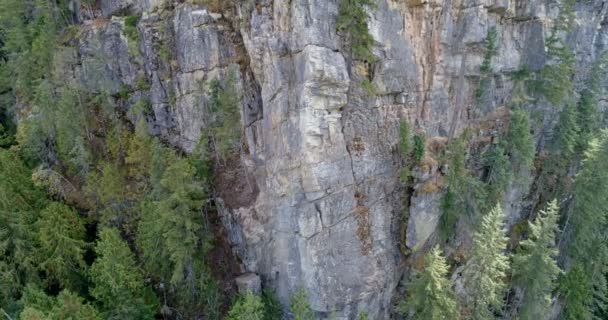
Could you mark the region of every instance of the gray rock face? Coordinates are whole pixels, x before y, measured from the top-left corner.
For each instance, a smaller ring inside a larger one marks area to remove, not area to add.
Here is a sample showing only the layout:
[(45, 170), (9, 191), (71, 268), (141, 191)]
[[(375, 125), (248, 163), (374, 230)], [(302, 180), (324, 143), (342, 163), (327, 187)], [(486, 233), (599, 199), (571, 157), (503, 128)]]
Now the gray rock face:
[(250, 292), (257, 295), (261, 294), (261, 280), (259, 276), (253, 273), (247, 273), (236, 278), (235, 280), (239, 293), (244, 294)]
[[(291, 294), (301, 287), (308, 291), (311, 305), (321, 318), (334, 311), (340, 319), (353, 319), (364, 309), (371, 319), (389, 319), (393, 295), (402, 272), (401, 240), (410, 249), (422, 248), (432, 237), (439, 220), (443, 170), (437, 170), (437, 155), (446, 141), (471, 126), (475, 135), (491, 138), (504, 119), (499, 116), (511, 97), (513, 85), (509, 75), (524, 67), (536, 71), (546, 63), (545, 42), (557, 12), (554, 1), (524, 0), (378, 0), (378, 8), (370, 11), (369, 28), (375, 42), (373, 50), (378, 60), (370, 67), (351, 59), (342, 37), (335, 32), (339, 0), (311, 0), (239, 2), (238, 14), (211, 12), (206, 6), (181, 4), (171, 11), (160, 10), (163, 1), (141, 0), (120, 1), (104, 0), (101, 7), (106, 16), (127, 8), (144, 13), (138, 27), (142, 37), (135, 57), (123, 32), (122, 19), (115, 18), (102, 25), (86, 24), (79, 50), (81, 65), (76, 72), (91, 91), (118, 92), (124, 84), (134, 88), (133, 100), (149, 99), (154, 111), (148, 120), (152, 131), (187, 151), (192, 151), (209, 119), (209, 93), (205, 85), (215, 78), (223, 81), (233, 73), (242, 98), (242, 119), (245, 146), (239, 166), (254, 192), (236, 200), (224, 195), (222, 217), (235, 251), (240, 255), (245, 270), (259, 274), (265, 286), (275, 287), (282, 302), (288, 304)], [(577, 54), (577, 80), (583, 80), (591, 63), (608, 47), (608, 16), (602, 0), (578, 3), (570, 44)], [(399, 119), (407, 119), (416, 132), (426, 135), (429, 153), (421, 166), (408, 211), (409, 221), (401, 221), (403, 187), (399, 181), (400, 158), (397, 151)], [(478, 105), (475, 98), (487, 33), (496, 27), (498, 54), (492, 61), (492, 78), (488, 101)], [(555, 120), (558, 108), (543, 104), (535, 109), (543, 118), (534, 129), (541, 145)], [(511, 221), (515, 221), (522, 211), (521, 198), (528, 192), (520, 187), (509, 191), (506, 199)], [(371, 79), (377, 93), (373, 97), (360, 87), (363, 79)], [(141, 75), (149, 82), (151, 88), (136, 88)], [(400, 223), (407, 224), (405, 239), (399, 239)]]

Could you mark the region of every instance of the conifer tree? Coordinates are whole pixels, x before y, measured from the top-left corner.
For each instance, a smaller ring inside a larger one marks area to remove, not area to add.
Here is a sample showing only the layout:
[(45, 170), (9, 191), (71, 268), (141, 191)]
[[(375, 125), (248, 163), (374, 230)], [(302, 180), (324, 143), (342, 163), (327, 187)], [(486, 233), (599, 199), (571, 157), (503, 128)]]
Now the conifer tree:
[(529, 225), (530, 237), (520, 243), (521, 249), (513, 256), (513, 274), (516, 284), (523, 290), (522, 303), (519, 313), (521, 319), (541, 319), (548, 313), (551, 305), (551, 295), (556, 286), (556, 281), (561, 272), (557, 264), (556, 259), (558, 252), (555, 239), (558, 228), (557, 223), (559, 212), (557, 201), (553, 200), (548, 205), (546, 211), (541, 211), (535, 222)]
[(152, 147), (153, 139), (149, 136), (148, 131), (147, 124), (144, 120), (140, 120), (136, 126), (135, 134), (131, 138), (129, 144), (125, 161), (128, 166), (130, 176), (136, 179), (142, 179), (149, 173), (152, 160)]
[(352, 49), (352, 54), (355, 59), (371, 61), (375, 60), (372, 50), (374, 39), (369, 32), (368, 23), (368, 15), (366, 10), (376, 8), (376, 4), (374, 0), (341, 0), (340, 3), (338, 18), (336, 24), (338, 32), (347, 32)]
[(85, 231), (83, 223), (77, 213), (72, 209), (61, 203), (53, 202), (40, 212), (40, 219), (36, 222), (38, 243), (40, 247), (37, 251), (38, 257), (38, 267), (46, 272), (47, 278), (47, 284), (50, 285), (57, 283), (64, 288), (71, 288), (75, 289), (75, 284), (78, 280), (78, 272), (85, 267), (84, 254), (86, 247), (84, 240), (84, 235)]
[[(214, 309), (206, 311), (215, 313), (218, 306), (213, 304), (219, 299), (216, 283), (210, 278), (208, 268), (205, 263), (205, 256), (210, 248), (209, 234), (204, 232), (205, 225), (203, 208), (206, 202), (206, 195), (202, 181), (196, 180), (196, 170), (190, 163), (189, 159), (180, 159), (168, 164), (167, 168), (162, 168), (163, 156), (158, 154), (158, 169), (163, 172), (153, 197), (146, 199), (141, 205), (141, 218), (139, 222), (137, 236), (137, 243), (141, 251), (146, 270), (158, 277), (160, 281), (164, 282), (172, 293), (176, 295), (176, 299), (173, 303), (184, 312), (195, 312), (201, 308)], [(195, 313), (187, 316), (195, 317)], [(208, 301), (213, 301), (213, 303), (204, 303)]]
[(434, 247), (425, 257), (425, 267), (409, 285), (409, 297), (398, 305), (398, 311), (404, 316), (408, 315), (413, 311), (414, 313), (413, 318), (423, 320), (446, 320), (458, 318), (458, 305), (456, 301), (454, 293), (451, 287), (451, 281), (447, 278), (448, 274), (448, 266), (438, 247)]
[(25, 290), (21, 302), (24, 307), (19, 316), (19, 320), (101, 320), (99, 313), (92, 305), (85, 303), (83, 298), (67, 290), (62, 291), (55, 297), (47, 295), (44, 291), (32, 286), (28, 286)]
[(248, 291), (246, 294), (238, 298), (228, 313), (227, 320), (264, 320), (264, 305), (261, 298)]
[[(565, 300), (565, 310), (566, 314), (572, 314), (572, 310), (587, 308), (589, 313), (594, 312), (601, 312), (605, 309), (606, 291), (606, 274), (608, 262), (608, 246), (605, 239), (605, 231), (608, 226), (608, 217), (605, 210), (608, 205), (608, 131), (603, 130), (596, 139), (591, 141), (587, 150), (581, 171), (577, 174), (574, 187), (574, 200), (571, 211), (567, 213), (566, 232), (569, 238), (565, 239), (567, 246), (567, 253), (573, 265), (580, 267), (580, 274), (575, 278), (586, 281), (575, 290), (562, 285), (560, 289), (576, 293), (580, 289), (588, 291), (577, 296), (594, 297), (589, 301), (581, 301), (581, 299)], [(568, 275), (563, 279), (573, 279), (573, 276)]]
[(522, 172), (522, 170), (528, 170), (532, 168), (535, 152), (535, 145), (531, 130), (529, 116), (524, 110), (517, 108), (512, 112), (508, 131), (504, 140), (504, 148), (509, 156), (515, 172)]
[(315, 320), (315, 315), (311, 308), (308, 300), (308, 296), (304, 288), (300, 288), (292, 297), (290, 305), (290, 309), (294, 320)]
[(508, 258), (504, 251), (506, 250), (508, 239), (505, 235), (503, 209), (498, 205), (483, 217), (473, 237), (473, 245), (470, 258), (466, 263), (463, 275), (465, 290), (464, 301), (471, 314), (471, 319), (478, 320), (492, 318), (493, 313), (501, 311), (503, 304), (503, 297), (506, 287), (505, 279), (509, 264)]
[(592, 306), (593, 294), (590, 282), (582, 267), (579, 265), (575, 265), (570, 271), (561, 278), (559, 286), (559, 290), (562, 296), (564, 303), (564, 308), (562, 312), (562, 316), (564, 320), (589, 320), (593, 319)]
[(23, 286), (28, 282), (39, 282), (36, 264), (36, 234), (34, 224), (39, 216), (39, 211), (45, 207), (47, 201), (42, 190), (34, 186), (31, 177), (31, 173), (13, 152), (0, 149), (0, 288), (0, 306), (7, 308), (13, 304)]
[(126, 243), (121, 237), (118, 230), (114, 228), (104, 228), (99, 235), (99, 240), (95, 248), (97, 258), (91, 267), (90, 271), (93, 288), (90, 294), (100, 302), (102, 314), (105, 319), (152, 319), (158, 304), (152, 292), (145, 285), (143, 275), (138, 267), (133, 254)]

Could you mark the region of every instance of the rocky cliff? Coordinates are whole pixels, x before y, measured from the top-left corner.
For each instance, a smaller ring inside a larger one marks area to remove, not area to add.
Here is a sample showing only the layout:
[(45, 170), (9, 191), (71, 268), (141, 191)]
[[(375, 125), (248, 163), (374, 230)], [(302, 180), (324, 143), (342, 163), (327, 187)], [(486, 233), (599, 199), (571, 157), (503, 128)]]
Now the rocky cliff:
[[(511, 75), (522, 69), (537, 71), (547, 63), (546, 43), (560, 10), (556, 0), (377, 0), (377, 8), (368, 8), (368, 26), (373, 39), (374, 62), (353, 59), (344, 35), (336, 31), (339, 0), (269, 0), (217, 1), (101, 0), (99, 5), (75, 12), (82, 24), (75, 42), (73, 74), (90, 92), (130, 92), (128, 107), (140, 101), (149, 101), (151, 107), (146, 116), (150, 131), (186, 151), (192, 151), (211, 118), (209, 90), (205, 86), (213, 80), (235, 81), (242, 104), (242, 150), (239, 158), (230, 161), (229, 170), (219, 175), (216, 192), (231, 245), (241, 260), (243, 272), (259, 273), (265, 286), (276, 288), (282, 302), (288, 303), (290, 295), (301, 286), (308, 291), (312, 307), (321, 317), (333, 311), (340, 317), (350, 319), (365, 309), (372, 319), (388, 319), (399, 280), (420, 252), (433, 245), (440, 214), (439, 201), (447, 168), (439, 157), (448, 142), (468, 128), (477, 144), (471, 155), (497, 140), (508, 117), (506, 108), (513, 96), (515, 83)], [(608, 48), (608, 3), (604, 0), (578, 1), (574, 7), (575, 19), (567, 40), (576, 57), (576, 83), (582, 83), (599, 55)], [(406, 120), (427, 142), (427, 154), (413, 170), (414, 181), (407, 187), (398, 179), (402, 161), (398, 151), (400, 120)], [(528, 111), (536, 115), (532, 130), (540, 153), (551, 136), (559, 109), (542, 100)], [(515, 184), (506, 192), (505, 207), (513, 224), (535, 205), (527, 184)], [(490, 30), (496, 30), (497, 55), (492, 59), (489, 74), (481, 73), (487, 39)], [(465, 225), (450, 246), (455, 251), (466, 246)], [(475, 98), (482, 76), (488, 81), (483, 100)], [(125, 15), (141, 15), (133, 31), (125, 23)]]

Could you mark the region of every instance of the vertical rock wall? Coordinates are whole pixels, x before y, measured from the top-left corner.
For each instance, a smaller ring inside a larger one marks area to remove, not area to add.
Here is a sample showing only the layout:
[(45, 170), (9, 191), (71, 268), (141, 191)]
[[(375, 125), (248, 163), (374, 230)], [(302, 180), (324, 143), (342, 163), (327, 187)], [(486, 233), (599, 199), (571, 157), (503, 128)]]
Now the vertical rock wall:
[[(393, 295), (406, 260), (399, 249), (401, 241), (415, 251), (430, 243), (438, 221), (443, 172), (436, 156), (450, 139), (468, 127), (482, 143), (495, 139), (505, 119), (505, 106), (510, 99), (513, 85), (509, 74), (524, 67), (536, 71), (545, 64), (545, 42), (558, 11), (554, 0), (378, 0), (378, 7), (370, 12), (369, 27), (375, 41), (374, 53), (378, 60), (371, 65), (352, 60), (342, 37), (335, 32), (339, 0), (250, 0), (237, 3), (238, 10), (219, 10), (204, 5), (170, 4), (161, 0), (101, 0), (99, 17), (86, 17), (79, 40), (77, 74), (89, 90), (117, 92), (126, 86), (133, 92), (130, 103), (144, 99), (151, 104), (153, 112), (147, 116), (151, 131), (187, 151), (194, 148), (209, 118), (209, 97), (205, 85), (214, 79), (224, 80), (233, 73), (242, 96), (243, 134), (245, 145), (239, 162), (232, 164), (241, 180), (220, 182), (219, 203), (224, 203), (223, 218), (236, 252), (242, 260), (244, 271), (259, 273), (265, 285), (274, 287), (285, 304), (292, 293), (300, 287), (307, 289), (312, 307), (321, 317), (335, 311), (338, 316), (349, 320), (365, 309), (372, 319), (388, 319)], [(569, 41), (577, 56), (577, 80), (583, 80), (596, 56), (608, 48), (608, 5), (605, 0), (581, 1), (576, 6), (576, 21)], [(422, 165), (414, 170), (416, 180), (409, 209), (401, 206), (404, 191), (398, 180), (400, 160), (397, 150), (399, 119), (408, 119), (415, 131), (427, 137), (427, 154)], [(489, 28), (497, 28), (498, 55), (493, 59), (488, 101), (480, 104), (474, 99)], [(540, 114), (533, 131), (540, 144), (550, 137), (558, 109), (542, 103), (530, 111)], [(124, 19), (109, 17), (124, 11), (144, 14), (137, 27), (141, 38), (135, 43), (124, 35)], [(526, 187), (508, 191), (506, 206), (513, 221), (527, 205), (522, 200)], [(369, 77), (377, 90), (375, 96), (362, 89), (360, 82)], [(407, 225), (405, 240), (399, 237), (400, 224)], [(137, 86), (142, 78), (149, 86)]]

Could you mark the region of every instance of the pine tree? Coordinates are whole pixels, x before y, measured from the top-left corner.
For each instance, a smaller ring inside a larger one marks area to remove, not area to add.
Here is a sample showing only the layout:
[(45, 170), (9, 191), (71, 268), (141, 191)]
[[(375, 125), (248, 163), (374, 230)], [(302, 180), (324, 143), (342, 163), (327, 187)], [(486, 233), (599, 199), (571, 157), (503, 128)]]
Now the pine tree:
[(308, 299), (308, 296), (304, 288), (300, 288), (292, 297), (290, 305), (290, 309), (294, 320), (314, 320), (315, 316), (313, 311), (310, 306)]
[(558, 229), (557, 222), (559, 215), (559, 210), (556, 199), (548, 204), (546, 211), (541, 211), (535, 222), (529, 225), (530, 237), (520, 243), (521, 249), (513, 256), (513, 274), (516, 284), (523, 290), (522, 303), (519, 313), (521, 319), (541, 319), (548, 313), (551, 306), (551, 295), (556, 286), (556, 281), (561, 272), (555, 260), (558, 254), (555, 240)]
[(425, 257), (425, 267), (409, 285), (409, 296), (406, 300), (402, 301), (398, 307), (398, 312), (406, 317), (412, 310), (414, 313), (414, 319), (427, 320), (449, 320), (458, 318), (458, 305), (455, 299), (454, 293), (451, 287), (451, 281), (447, 278), (448, 274), (448, 266), (438, 247), (434, 247)]
[(229, 311), (227, 316), (227, 320), (264, 320), (264, 305), (261, 298), (255, 295), (249, 291), (243, 296), (238, 298)]
[(61, 287), (76, 289), (76, 283), (79, 278), (79, 271), (85, 267), (84, 254), (86, 247), (84, 240), (85, 231), (83, 223), (77, 213), (72, 209), (61, 203), (53, 202), (40, 212), (40, 218), (36, 223), (37, 234), (38, 242), (40, 247), (37, 251), (38, 261), (38, 268), (46, 272), (47, 278), (47, 285), (52, 285), (58, 283)]
[(102, 313), (105, 319), (152, 319), (158, 304), (153, 294), (145, 285), (143, 276), (136, 262), (133, 254), (126, 243), (121, 237), (117, 229), (111, 228), (102, 229), (99, 235), (99, 240), (95, 248), (97, 258), (91, 267), (90, 271), (93, 288), (90, 294), (100, 302)]
[(463, 275), (465, 289), (464, 300), (471, 313), (471, 319), (478, 320), (492, 318), (493, 313), (501, 311), (503, 304), (503, 297), (506, 287), (505, 279), (506, 273), (509, 268), (509, 261), (507, 256), (504, 252), (507, 246), (508, 239), (505, 235), (504, 224), (504, 213), (498, 204), (490, 213), (483, 217), (473, 237), (473, 245), (470, 258), (466, 263)]

